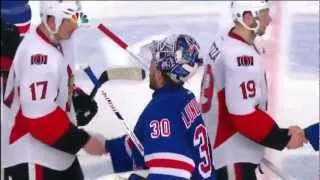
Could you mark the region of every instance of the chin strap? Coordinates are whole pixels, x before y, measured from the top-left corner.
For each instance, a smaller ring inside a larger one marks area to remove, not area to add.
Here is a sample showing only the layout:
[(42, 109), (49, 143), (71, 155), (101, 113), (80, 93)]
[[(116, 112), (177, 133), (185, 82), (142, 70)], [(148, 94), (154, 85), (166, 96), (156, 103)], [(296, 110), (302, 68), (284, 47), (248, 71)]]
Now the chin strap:
[(249, 25), (247, 25), (242, 21), (239, 22), (245, 27), (245, 28), (254, 32), (254, 34), (257, 34), (260, 27), (260, 23), (259, 20), (256, 20), (257, 26), (253, 28), (248, 26)]
[(55, 37), (55, 35), (57, 35), (59, 30), (59, 26), (60, 27), (62, 23), (62, 19), (58, 18), (55, 17), (55, 26), (56, 24), (55, 30), (52, 30), (49, 26), (47, 22), (47, 18), (44, 19), (43, 22), (45, 26), (45, 27), (49, 33), (50, 35), (50, 39), (54, 39)]

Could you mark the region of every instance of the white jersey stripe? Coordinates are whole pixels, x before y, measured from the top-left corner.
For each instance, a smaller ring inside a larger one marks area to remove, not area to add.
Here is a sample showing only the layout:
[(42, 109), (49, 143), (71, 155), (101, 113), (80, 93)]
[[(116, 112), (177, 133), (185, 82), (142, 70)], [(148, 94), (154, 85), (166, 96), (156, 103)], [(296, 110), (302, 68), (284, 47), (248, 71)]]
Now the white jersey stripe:
[(29, 21), (21, 23), (16, 23), (15, 26), (25, 26), (30, 24), (31, 22), (31, 20), (29, 20)]
[(132, 150), (129, 144), (129, 140), (131, 140), (129, 138), (131, 137), (127, 136), (126, 136), (124, 141), (125, 141), (124, 145), (125, 143), (125, 148), (127, 153), (131, 158), (132, 155)]
[(36, 180), (36, 171), (35, 164), (33, 163), (28, 163), (28, 170), (29, 180)]
[(231, 180), (236, 180), (236, 174), (234, 166), (234, 164), (230, 165), (227, 165), (227, 170), (228, 178)]
[(185, 170), (178, 169), (172, 168), (151, 168), (149, 171), (149, 175), (154, 174), (168, 175), (173, 176), (179, 177), (187, 179), (190, 179), (191, 177), (191, 173)]

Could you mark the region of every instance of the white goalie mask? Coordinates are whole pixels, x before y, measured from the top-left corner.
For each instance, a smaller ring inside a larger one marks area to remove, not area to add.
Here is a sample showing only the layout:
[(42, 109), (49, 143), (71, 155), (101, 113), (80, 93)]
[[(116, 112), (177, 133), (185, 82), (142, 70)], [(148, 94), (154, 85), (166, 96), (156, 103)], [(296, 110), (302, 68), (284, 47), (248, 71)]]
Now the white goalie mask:
[(158, 69), (168, 75), (173, 82), (178, 83), (183, 83), (189, 79), (197, 71), (198, 67), (202, 65), (203, 61), (199, 54), (200, 48), (199, 44), (191, 36), (184, 34), (178, 35), (172, 35), (167, 37), (162, 40), (158, 41), (152, 41), (151, 43), (141, 47), (140, 52), (140, 56), (145, 59), (150, 60), (156, 62)]

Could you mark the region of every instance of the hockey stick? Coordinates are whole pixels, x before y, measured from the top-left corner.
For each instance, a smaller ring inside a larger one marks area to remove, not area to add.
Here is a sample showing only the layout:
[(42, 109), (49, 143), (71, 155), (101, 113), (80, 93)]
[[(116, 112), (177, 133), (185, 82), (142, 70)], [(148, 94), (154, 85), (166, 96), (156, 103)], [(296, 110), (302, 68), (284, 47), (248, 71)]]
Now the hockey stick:
[(294, 179), (290, 176), (289, 176), (286, 174), (280, 171), (279, 167), (278, 169), (272, 162), (271, 163), (268, 159), (264, 158), (261, 161), (261, 163), (265, 165), (267, 167), (274, 173), (279, 177), (284, 180), (292, 180)]
[[(133, 142), (143, 157), (144, 155), (144, 148), (140, 141), (139, 140), (135, 135), (131, 129), (129, 127), (124, 119), (120, 113), (115, 107), (113, 104), (112, 100), (108, 97), (106, 92), (102, 90), (102, 94), (110, 107), (120, 121), (121, 121), (122, 125), (127, 132)], [(93, 72), (91, 68), (88, 65), (88, 67), (83, 70), (87, 73), (87, 74), (92, 82), (95, 86), (95, 88), (98, 87), (97, 90), (102, 85), (96, 77)]]
[(148, 65), (146, 65), (142, 59), (133, 53), (132, 52), (128, 47), (128, 45), (116, 35), (104, 25), (103, 24), (99, 24), (98, 27), (99, 30), (106, 35), (113, 41), (123, 49), (131, 56), (133, 57), (133, 59), (141, 65), (144, 70), (148, 72)]
[(90, 74), (91, 79), (93, 82), (95, 86), (94, 87), (90, 94), (90, 98), (93, 99), (101, 85), (110, 80), (117, 80), (121, 79), (130, 80), (143, 80), (146, 76), (145, 71), (142, 69), (133, 67), (123, 68), (116, 68), (107, 70), (102, 73), (98, 80), (96, 77), (89, 66), (82, 68), (88, 75)]
[[(144, 63), (144, 61), (138, 56), (133, 53), (132, 50), (129, 49), (128, 44), (121, 39), (109, 29), (104, 25), (103, 24), (99, 24), (98, 27), (99, 30), (106, 35), (113, 41), (123, 49), (130, 55), (132, 56), (135, 61), (139, 63), (146, 72), (149, 72), (148, 65)], [(188, 82), (187, 80), (186, 85)]]

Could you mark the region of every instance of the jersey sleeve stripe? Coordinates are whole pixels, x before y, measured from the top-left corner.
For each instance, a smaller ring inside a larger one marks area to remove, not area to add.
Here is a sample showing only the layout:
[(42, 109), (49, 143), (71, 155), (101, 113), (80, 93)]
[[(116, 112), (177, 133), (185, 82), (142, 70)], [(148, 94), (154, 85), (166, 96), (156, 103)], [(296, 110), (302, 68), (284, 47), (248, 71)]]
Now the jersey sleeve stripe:
[(26, 24), (20, 25), (16, 25), (20, 34), (23, 35), (28, 32), (28, 31), (30, 28), (30, 23)]
[(31, 24), (31, 20), (28, 21), (19, 23), (15, 23), (16, 26), (26, 26)]
[(191, 173), (187, 171), (179, 169), (170, 168), (166, 168), (152, 167), (154, 168), (150, 168), (149, 172), (149, 176), (151, 174), (157, 174), (173, 176), (182, 178), (189, 179), (191, 178)]
[(7, 107), (11, 108), (11, 106), (13, 102), (15, 93), (14, 89), (12, 89), (10, 93), (7, 97), (5, 97), (4, 103)]
[(132, 141), (129, 136), (126, 136), (125, 139), (125, 144), (124, 142), (125, 146), (125, 149), (128, 155), (131, 156), (132, 154), (132, 150), (134, 147), (134, 145)]

